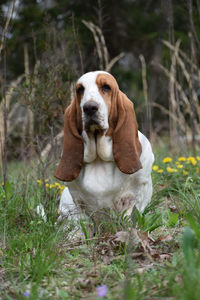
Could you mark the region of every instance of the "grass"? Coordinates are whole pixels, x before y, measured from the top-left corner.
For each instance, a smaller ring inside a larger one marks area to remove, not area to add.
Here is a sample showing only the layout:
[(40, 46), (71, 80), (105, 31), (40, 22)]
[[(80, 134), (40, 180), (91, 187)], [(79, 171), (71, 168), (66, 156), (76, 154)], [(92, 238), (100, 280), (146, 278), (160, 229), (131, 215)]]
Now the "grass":
[[(154, 193), (152, 201), (143, 214), (135, 210), (130, 218), (111, 212), (111, 222), (106, 227), (106, 231), (93, 237), (91, 233), (91, 223), (87, 218), (78, 224), (67, 221), (57, 224), (59, 198), (63, 187), (50, 176), (43, 182), (35, 169), (34, 164), (27, 167), (24, 163), (10, 166), (9, 177), (5, 192), (2, 184), (0, 187), (0, 299), (112, 299), (173, 299), (194, 300), (199, 299), (200, 289), (200, 157), (165, 158), (158, 155), (152, 172), (154, 187)], [(36, 206), (41, 202), (44, 206), (47, 218), (46, 223), (36, 212)]]

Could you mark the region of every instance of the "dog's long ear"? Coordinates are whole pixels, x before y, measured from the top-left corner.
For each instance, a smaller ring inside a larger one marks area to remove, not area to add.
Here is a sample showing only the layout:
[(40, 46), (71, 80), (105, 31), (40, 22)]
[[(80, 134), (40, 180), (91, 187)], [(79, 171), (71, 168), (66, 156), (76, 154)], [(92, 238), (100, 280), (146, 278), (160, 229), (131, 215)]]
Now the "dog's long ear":
[(115, 121), (115, 126), (114, 126), (112, 135), (113, 141), (113, 153), (115, 161), (117, 165), (121, 172), (128, 174), (132, 174), (142, 168), (140, 160), (140, 156), (142, 151), (141, 145), (138, 136), (138, 127), (135, 114), (133, 103), (129, 100), (125, 94), (124, 95), (119, 89), (116, 98)]
[(58, 166), (55, 173), (55, 177), (60, 180), (65, 181), (71, 181), (75, 179), (79, 174), (83, 163), (84, 147), (83, 141), (81, 136), (82, 128), (82, 124), (81, 111), (80, 106), (76, 98), (75, 98), (65, 112), (64, 123), (64, 142), (62, 156)]

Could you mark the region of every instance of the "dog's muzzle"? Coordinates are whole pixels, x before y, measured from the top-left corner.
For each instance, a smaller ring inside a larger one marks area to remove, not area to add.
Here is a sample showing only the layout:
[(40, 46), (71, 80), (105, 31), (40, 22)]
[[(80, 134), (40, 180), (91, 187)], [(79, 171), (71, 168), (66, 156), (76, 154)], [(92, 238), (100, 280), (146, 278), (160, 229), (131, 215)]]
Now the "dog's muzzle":
[(99, 113), (98, 115), (99, 104), (94, 101), (91, 100), (91, 101), (86, 102), (83, 107), (83, 111), (85, 116), (85, 127), (86, 131), (91, 131), (93, 132), (95, 130), (101, 129), (101, 127), (99, 123)]

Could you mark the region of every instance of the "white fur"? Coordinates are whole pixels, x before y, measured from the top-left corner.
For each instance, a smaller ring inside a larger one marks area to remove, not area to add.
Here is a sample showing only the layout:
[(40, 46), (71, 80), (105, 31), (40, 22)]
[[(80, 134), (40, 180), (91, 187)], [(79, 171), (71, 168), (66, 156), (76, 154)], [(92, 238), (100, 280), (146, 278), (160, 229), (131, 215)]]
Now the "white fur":
[(97, 71), (93, 72), (90, 72), (85, 74), (81, 77), (80, 78), (77, 83), (82, 84), (84, 88), (84, 92), (83, 97), (82, 97), (80, 106), (82, 111), (82, 114), (83, 128), (85, 124), (85, 115), (83, 109), (84, 104), (92, 100), (96, 102), (99, 106), (98, 113), (98, 119), (100, 127), (106, 131), (109, 127), (108, 120), (108, 110), (103, 98), (99, 92), (98, 87), (96, 83), (96, 79), (98, 75), (98, 74), (103, 73), (109, 74), (109, 73), (101, 71)]
[(77, 220), (79, 218), (80, 212), (77, 208), (77, 207), (74, 202), (68, 188), (66, 187), (63, 191), (61, 196), (59, 208), (60, 217), (59, 217), (58, 221), (62, 219), (63, 217), (67, 218), (66, 217), (73, 220)]
[[(84, 205), (85, 211), (90, 214), (103, 208), (108, 208), (115, 209), (121, 212), (126, 209), (126, 215), (130, 215), (135, 205), (141, 213), (151, 200), (152, 192), (152, 186), (151, 173), (154, 157), (150, 143), (146, 137), (138, 130), (139, 139), (142, 147), (140, 159), (143, 168), (131, 175), (124, 174), (117, 167), (113, 157), (112, 148), (112, 138), (107, 136), (97, 136), (97, 140), (91, 136), (89, 137), (84, 130), (82, 134), (84, 142), (84, 164), (78, 177), (73, 181), (67, 184), (68, 187), (63, 192), (60, 203), (60, 212), (62, 216), (66, 216), (71, 215), (72, 219), (75, 211), (75, 216), (77, 216), (77, 208), (80, 204)], [(108, 111), (105, 103), (98, 90), (96, 83), (96, 78), (100, 71), (87, 73), (80, 78), (78, 82), (82, 84), (85, 88), (83, 97), (81, 101), (81, 109), (85, 102), (91, 99), (98, 102), (101, 108), (100, 113), (105, 126), (105, 133), (108, 128)]]

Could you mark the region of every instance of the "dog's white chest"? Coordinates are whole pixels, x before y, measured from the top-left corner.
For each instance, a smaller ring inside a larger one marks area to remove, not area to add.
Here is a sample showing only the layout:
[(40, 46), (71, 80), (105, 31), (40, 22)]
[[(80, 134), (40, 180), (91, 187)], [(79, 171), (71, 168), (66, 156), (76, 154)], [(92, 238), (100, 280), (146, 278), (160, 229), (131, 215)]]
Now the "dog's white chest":
[(103, 195), (111, 193), (109, 192), (114, 192), (119, 189), (123, 182), (124, 177), (123, 175), (116, 166), (116, 164), (112, 162), (106, 162), (99, 159), (96, 160), (96, 161), (91, 164), (86, 164), (82, 170), (79, 176), (79, 181), (81, 188), (92, 195), (100, 194)]
[(98, 208), (108, 207), (112, 206), (113, 202), (117, 201), (117, 196), (123, 188), (126, 175), (120, 172), (119, 170), (113, 162), (103, 162), (102, 160), (98, 159), (91, 164), (85, 164), (81, 171), (78, 178), (73, 182), (69, 183), (70, 191), (75, 202), (84, 201), (85, 205), (95, 208), (95, 210)]

